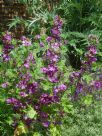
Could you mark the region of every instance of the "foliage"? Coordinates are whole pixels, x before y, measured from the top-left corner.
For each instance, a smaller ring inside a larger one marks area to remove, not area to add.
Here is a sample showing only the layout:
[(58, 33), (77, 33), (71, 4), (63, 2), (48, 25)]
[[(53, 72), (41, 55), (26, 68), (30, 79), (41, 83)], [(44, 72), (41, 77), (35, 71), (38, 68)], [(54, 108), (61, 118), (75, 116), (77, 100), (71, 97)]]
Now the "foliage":
[[(102, 19), (100, 17), (100, 15), (102, 8), (101, 9), (102, 5), (102, 1), (98, 0), (99, 1), (93, 0), (73, 0), (67, 1), (69, 0), (66, 0), (62, 1), (58, 7), (57, 11), (63, 16), (61, 17), (64, 17), (66, 22), (65, 29), (65, 31), (71, 31), (84, 32), (89, 33), (89, 31), (94, 29), (95, 27), (97, 30), (101, 30), (101, 28), (99, 29), (97, 28), (101, 27), (98, 23), (96, 17), (95, 19), (96, 15), (98, 19)], [(101, 23), (100, 20), (99, 22)]]
[(10, 21), (9, 25), (8, 25), (10, 30), (14, 29), (12, 28), (17, 28), (18, 25), (20, 25), (24, 27), (25, 33), (28, 33), (29, 31), (29, 34), (35, 33), (35, 34), (41, 31), (41, 29), (40, 31), (41, 27), (45, 27), (44, 28), (48, 27), (49, 24), (51, 27), (52, 20), (55, 14), (55, 10), (53, 8), (53, 11), (49, 11), (47, 7), (46, 2), (41, 0), (34, 0), (30, 1), (24, 0), (23, 1), (21, 0), (17, 1), (25, 6), (25, 11), (26, 17), (24, 18), (16, 16)]
[[(102, 27), (101, 25), (102, 21), (101, 17), (102, 7), (102, 2), (99, 0), (64, 0), (60, 1), (34, 0), (30, 1), (26, 0), (19, 0), (19, 3), (23, 4), (26, 8), (26, 18), (16, 17), (9, 23), (9, 31), (21, 25), (25, 30), (25, 36), (23, 36), (19, 39), (15, 39), (11, 32), (2, 33), (0, 44), (0, 135), (3, 136), (16, 136), (20, 135), (41, 136), (60, 136), (64, 135), (75, 136), (101, 136), (102, 130), (101, 111), (101, 107), (102, 93)], [(50, 11), (48, 5), (51, 4)], [(58, 16), (54, 15), (58, 12)], [(59, 17), (63, 17), (63, 20)]]
[[(67, 59), (71, 60), (71, 61), (68, 62), (75, 68), (80, 69), (80, 59), (81, 59), (83, 54), (85, 53), (86, 49), (86, 38), (90, 33), (93, 34), (97, 35), (101, 41), (102, 35), (102, 28), (100, 24), (102, 23), (101, 15), (102, 9), (102, 1), (98, 0), (99, 1), (93, 0), (62, 0), (58, 6), (56, 10), (57, 13), (63, 18), (64, 18), (65, 22), (64, 29), (65, 35), (67, 40), (69, 40), (68, 48), (69, 52), (67, 53), (68, 55)], [(101, 61), (102, 58), (100, 57), (99, 57)], [(100, 49), (102, 46), (102, 45), (100, 45)], [(73, 61), (72, 63), (72, 59), (73, 58), (74, 58)], [(102, 52), (101, 48), (100, 51)], [(76, 47), (71, 47), (74, 46)]]
[[(63, 22), (59, 16), (56, 16), (51, 29), (49, 36), (45, 34), (41, 35), (36, 35), (32, 40), (24, 36), (22, 36), (20, 40), (17, 40), (12, 37), (11, 33), (8, 32), (3, 34), (2, 40), (3, 46), (2, 45), (1, 64), (0, 71), (1, 77), (0, 81), (1, 93), (0, 97), (1, 97), (0, 101), (8, 107), (8, 112), (5, 116), (3, 121), (11, 127), (13, 132), (15, 136), (20, 135), (24, 133), (29, 135), (55, 135), (53, 136), (61, 135), (61, 121), (62, 123), (65, 116), (66, 118), (69, 114), (72, 116), (76, 115), (76, 111), (75, 107), (84, 107), (89, 106), (93, 103), (96, 94), (96, 90), (100, 92), (102, 88), (102, 82), (100, 76), (94, 78), (92, 74), (93, 67), (97, 68), (93, 70), (97, 74), (96, 70), (99, 65), (97, 67), (97, 46), (99, 43), (98, 38), (94, 35), (89, 35), (86, 44), (87, 48), (87, 52), (83, 56), (81, 62), (81, 66), (80, 70), (72, 71), (66, 64), (67, 41), (63, 39), (65, 35), (61, 35), (61, 30)], [(4, 126), (1, 120), (1, 131), (3, 130)], [(5, 133), (5, 130), (2, 135), (6, 135), (8, 131), (7, 129)], [(1, 110), (3, 113), (1, 113), (1, 117), (2, 117), (5, 111)]]
[(102, 101), (97, 101), (99, 102), (95, 102), (92, 106), (90, 106), (84, 109), (83, 108), (80, 110), (76, 109), (78, 108), (75, 109), (76, 113), (72, 116), (70, 115), (65, 117), (64, 120), (64, 124), (61, 131), (62, 131), (62, 135), (67, 136), (67, 135), (72, 136), (81, 136), (79, 135), (84, 136), (101, 136), (102, 130), (102, 118), (101, 120), (102, 116), (101, 114), (102, 108)]
[[(91, 0), (64, 0), (57, 2), (57, 4), (56, 5), (54, 1), (51, 2), (47, 1), (38, 1), (34, 0), (31, 2), (29, 2), (26, 0), (22, 1), (18, 1), (23, 4), (26, 5), (26, 11), (28, 14), (28, 18), (24, 19), (25, 18), (16, 17), (10, 22), (9, 27), (11, 29), (18, 26), (18, 25), (22, 25), (24, 28), (26, 34), (28, 35), (28, 31), (30, 35), (31, 34), (40, 33), (42, 34), (45, 33), (49, 34), (49, 30), (51, 27), (53, 18), (56, 13), (60, 15), (63, 19), (64, 21), (63, 34), (68, 41), (68, 48), (66, 58), (67, 56), (67, 65), (71, 64), (72, 67), (76, 69), (80, 69), (81, 65), (81, 60), (86, 50), (87, 43), (87, 39), (86, 38), (90, 33), (98, 36), (101, 42), (102, 34), (102, 28), (100, 24), (102, 23), (101, 15), (102, 9), (102, 2), (99, 0), (98, 1), (94, 0), (95, 1)], [(100, 44), (100, 54), (98, 54), (98, 56), (99, 62), (102, 58), (102, 48)], [(45, 3), (50, 3), (54, 5), (51, 11), (48, 10), (48, 5)]]

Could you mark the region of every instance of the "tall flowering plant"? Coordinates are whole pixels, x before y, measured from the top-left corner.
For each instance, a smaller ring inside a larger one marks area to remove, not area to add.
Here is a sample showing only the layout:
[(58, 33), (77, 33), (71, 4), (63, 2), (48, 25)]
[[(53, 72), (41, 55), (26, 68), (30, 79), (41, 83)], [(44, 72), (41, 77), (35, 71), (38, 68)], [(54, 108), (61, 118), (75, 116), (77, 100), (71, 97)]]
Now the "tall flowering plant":
[[(9, 122), (15, 128), (14, 135), (19, 135), (23, 133), (27, 133), (30, 129), (29, 133), (33, 131), (36, 132), (43, 133), (45, 136), (50, 130), (50, 135), (56, 136), (61, 134), (57, 130), (57, 128), (61, 122), (61, 121), (65, 115), (68, 113), (74, 114), (74, 106), (73, 101), (82, 99), (82, 104), (90, 104), (92, 100), (92, 95), (95, 90), (102, 90), (102, 83), (101, 78), (96, 78), (98, 79), (93, 80), (92, 73), (91, 75), (93, 66), (96, 62), (97, 58), (97, 47), (98, 41), (96, 37), (92, 35), (89, 36), (89, 44), (87, 48), (84, 59), (82, 61), (82, 65), (80, 71), (74, 71), (70, 70), (66, 65), (66, 53), (67, 49), (66, 47), (67, 41), (61, 38), (61, 31), (63, 22), (59, 16), (56, 16), (54, 20), (52, 28), (49, 36), (45, 35), (36, 35), (33, 40), (30, 39), (24, 36), (22, 36), (20, 40), (16, 41), (8, 32), (4, 34), (2, 39), (3, 45), (2, 55), (0, 59), (1, 63), (1, 73), (0, 88), (3, 95), (3, 100), (8, 106), (12, 112), (12, 121)], [(71, 71), (71, 75), (69, 72)]]
[[(65, 54), (66, 52), (65, 41), (61, 39), (60, 35), (63, 23), (60, 17), (56, 15), (54, 22), (53, 27), (52, 27), (50, 36), (45, 35), (41, 36), (42, 35), (36, 35), (34, 38), (34, 42), (24, 36), (22, 36), (20, 40), (17, 42), (12, 41), (12, 37), (10, 33), (5, 33), (2, 39), (3, 43), (3, 48), (1, 62), (2, 60), (2, 68), (4, 68), (1, 73), (2, 74), (2, 78), (1, 85), (2, 90), (6, 90), (7, 95), (6, 102), (12, 109), (13, 111), (13, 118), (11, 126), (12, 125), (16, 128), (15, 132), (16, 134), (18, 129), (19, 131), (20, 124), (24, 123), (22, 124), (27, 128), (37, 131), (41, 129), (49, 128), (51, 126), (55, 126), (60, 123), (61, 119), (63, 116), (63, 106), (61, 106), (61, 98), (63, 94), (67, 89), (67, 75), (65, 78), (65, 72), (67, 73), (68, 69), (67, 68), (64, 64), (65, 64)], [(12, 45), (13, 43), (15, 44), (16, 42), (16, 45)]]
[[(74, 89), (72, 99), (74, 100), (78, 100), (83, 99), (83, 104), (90, 104), (96, 93), (97, 90), (97, 93), (102, 90), (102, 82), (100, 76), (102, 75), (98, 76), (97, 75), (97, 68), (96, 71), (93, 71), (95, 65), (97, 65), (97, 46), (99, 42), (97, 37), (94, 35), (89, 35), (88, 39), (89, 43), (88, 48), (87, 46), (87, 51), (84, 56), (84, 60), (83, 58), (81, 68), (79, 71), (75, 71), (70, 74), (69, 78), (70, 82), (69, 85), (72, 89), (73, 91)], [(92, 76), (95, 75), (97, 76)], [(83, 98), (84, 95), (84, 100)]]

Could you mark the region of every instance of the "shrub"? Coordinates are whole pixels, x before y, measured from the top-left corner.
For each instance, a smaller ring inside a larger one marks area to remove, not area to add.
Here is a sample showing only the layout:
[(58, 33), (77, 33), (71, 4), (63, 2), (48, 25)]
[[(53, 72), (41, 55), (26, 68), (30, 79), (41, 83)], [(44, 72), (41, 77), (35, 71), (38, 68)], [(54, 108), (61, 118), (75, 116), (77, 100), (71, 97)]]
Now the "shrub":
[(13, 135), (19, 135), (23, 133), (27, 133), (31, 135), (35, 135), (39, 134), (56, 136), (61, 134), (59, 127), (64, 116), (68, 114), (74, 114), (74, 104), (78, 104), (82, 106), (89, 105), (93, 102), (93, 98), (95, 90), (100, 90), (102, 87), (102, 83), (100, 80), (100, 78), (93, 81), (91, 74), (93, 66), (96, 62), (96, 57), (98, 40), (96, 36), (90, 35), (89, 38), (88, 52), (85, 54), (85, 58), (82, 61), (82, 65), (80, 71), (75, 71), (70, 74), (71, 70), (66, 65), (66, 57), (65, 59), (67, 49), (66, 45), (67, 43), (61, 36), (61, 30), (63, 22), (59, 16), (56, 16), (54, 22), (52, 29), (51, 28), (50, 36), (45, 35), (41, 36), (42, 35), (37, 35), (34, 37), (34, 41), (32, 41), (23, 35), (20, 40), (15, 40), (9, 32), (5, 33), (2, 38), (3, 45), (1, 61), (1, 78), (0, 82), (1, 86), (1, 91), (4, 95), (1, 98), (3, 102), (7, 105), (12, 112), (9, 116), (8, 122), (15, 130)]

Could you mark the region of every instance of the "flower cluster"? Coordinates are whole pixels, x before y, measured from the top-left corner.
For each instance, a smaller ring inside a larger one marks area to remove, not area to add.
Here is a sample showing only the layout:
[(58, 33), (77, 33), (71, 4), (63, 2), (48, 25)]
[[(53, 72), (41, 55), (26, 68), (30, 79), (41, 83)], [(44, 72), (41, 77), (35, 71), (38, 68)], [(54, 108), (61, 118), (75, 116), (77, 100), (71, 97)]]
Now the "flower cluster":
[(31, 40), (27, 38), (24, 36), (21, 37), (22, 45), (25, 46), (31, 46)]
[(9, 84), (8, 82), (5, 82), (1, 84), (2, 89), (3, 88), (7, 88)]
[(3, 61), (7, 61), (10, 60), (10, 56), (9, 55), (10, 51), (14, 48), (11, 42), (12, 40), (12, 38), (11, 33), (7, 32), (3, 35), (2, 40), (4, 46), (3, 47), (3, 51), (2, 58), (3, 56)]
[(18, 84), (15, 86), (22, 90), (26, 88), (27, 87), (27, 83), (28, 83), (31, 77), (32, 76), (28, 73), (23, 75), (21, 74), (20, 76), (22, 80), (20, 80)]
[(47, 61), (48, 65), (47, 67), (43, 67), (42, 70), (42, 72), (46, 74), (48, 77), (49, 81), (53, 83), (57, 83), (58, 81), (58, 70), (57, 65), (56, 65), (60, 58), (60, 52), (59, 54), (60, 48), (60, 47), (62, 44), (61, 39), (60, 41), (60, 37), (62, 25), (63, 24), (61, 18), (58, 16), (56, 16), (54, 21), (54, 25), (52, 29), (51, 30), (51, 36), (48, 36), (46, 40), (49, 46), (49, 48), (44, 55), (44, 60)]
[(58, 80), (55, 74), (56, 74), (58, 70), (57, 66), (56, 66), (52, 64), (51, 64), (49, 65), (47, 66), (49, 67), (44, 67), (42, 68), (42, 72), (47, 75), (49, 80), (52, 82), (58, 82)]
[(6, 100), (7, 103), (11, 105), (12, 105), (15, 110), (19, 110), (21, 108), (25, 108), (25, 107), (18, 99), (12, 98), (10, 98)]
[[(53, 28), (51, 30), (51, 36), (48, 36), (46, 40), (46, 41), (49, 46), (49, 47), (45, 53), (43, 57), (44, 63), (48, 65), (46, 67), (42, 67), (41, 69), (42, 73), (46, 76), (49, 82), (53, 83), (52, 93), (50, 94), (46, 93), (42, 94), (39, 101), (40, 101), (40, 104), (47, 105), (49, 105), (55, 103), (59, 103), (60, 101), (59, 92), (62, 92), (66, 90), (67, 88), (67, 86), (63, 84), (58, 85), (60, 86), (55, 86), (56, 83), (60, 83), (59, 79), (59, 75), (60, 71), (58, 68), (57, 64), (60, 59), (60, 46), (62, 45), (60, 37), (62, 24), (62, 21), (59, 16), (56, 16), (55, 19)], [(48, 119), (47, 122), (49, 122)], [(45, 124), (44, 122), (43, 126)], [(53, 89), (54, 87), (54, 91)]]
[(60, 31), (62, 27), (63, 23), (59, 16), (56, 16), (55, 19), (53, 28), (51, 30), (52, 36), (56, 38), (58, 40), (60, 40), (60, 37), (61, 31)]
[(57, 54), (52, 51), (50, 50), (52, 49), (48, 49), (46, 54), (46, 58), (49, 59), (53, 64), (53, 62), (57, 62), (59, 60), (59, 56)]
[(35, 61), (34, 57), (32, 53), (30, 53), (24, 63), (24, 67), (26, 68), (30, 68), (30, 63), (33, 63), (34, 65)]
[(40, 98), (40, 104), (43, 104), (47, 105), (52, 103), (52, 97), (48, 94), (42, 94)]
[(95, 45), (91, 45), (89, 46), (88, 47), (88, 51), (85, 56), (86, 57), (86, 61), (84, 63), (87, 65), (91, 65), (92, 63), (97, 61), (97, 59), (95, 55), (96, 55), (97, 51), (96, 46)]
[[(9, 97), (6, 101), (9, 106), (10, 104), (15, 114), (20, 116), (14, 117), (14, 121), (13, 125), (17, 125), (22, 121), (28, 127), (36, 129), (36, 125), (47, 128), (51, 125), (61, 124), (61, 119), (64, 115), (67, 109), (66, 100), (67, 96), (66, 94), (68, 89), (70, 89), (69, 94), (75, 100), (79, 95), (88, 93), (93, 91), (91, 90), (100, 90), (102, 87), (102, 75), (100, 75), (99, 79), (93, 81), (93, 80), (86, 82), (84, 75), (88, 75), (93, 64), (98, 59), (96, 58), (97, 50), (96, 43), (99, 41), (93, 36), (89, 36), (89, 40), (92, 42), (89, 44), (87, 53), (85, 55), (85, 59), (82, 63), (81, 70), (72, 72), (68, 78), (69, 73), (67, 73), (68, 69), (65, 63), (65, 57), (63, 52), (65, 52), (63, 46), (68, 42), (62, 40), (60, 35), (63, 22), (59, 16), (55, 16), (54, 24), (51, 30), (51, 36), (45, 36), (45, 39), (40, 36), (42, 35), (36, 35), (34, 40), (34, 44), (32, 44), (30, 39), (26, 38), (25, 36), (21, 37), (22, 45), (15, 47), (18, 48), (13, 50), (19, 54), (18, 58), (14, 58), (16, 64), (21, 60), (20, 64), (16, 66), (16, 65), (12, 67), (13, 59), (11, 61), (9, 54), (13, 47), (11, 40), (12, 40), (12, 36), (8, 33), (4, 35), (2, 40), (4, 45), (3, 53), (3, 57), (4, 61), (10, 60), (10, 66), (6, 67), (11, 71), (5, 74), (7, 77), (10, 72), (11, 76), (9, 79), (3, 78), (3, 82), (0, 86), (2, 90), (7, 89), (7, 92), (9, 92)], [(21, 47), (25, 45), (27, 47)], [(13, 75), (13, 71), (14, 73), (16, 75)], [(13, 55), (16, 56), (18, 55)]]
[(87, 53), (85, 55), (85, 61), (82, 61), (82, 65), (80, 70), (75, 72), (72, 72), (70, 76), (69, 77), (71, 87), (72, 85), (74, 86), (76, 90), (75, 91), (74, 98), (75, 98), (80, 94), (84, 94), (92, 92), (92, 90), (100, 90), (102, 87), (102, 82), (99, 80), (94, 80), (93, 82), (93, 80), (88, 83), (87, 82), (87, 81), (83, 79), (83, 78), (86, 73), (90, 73), (93, 63), (95, 63), (97, 60), (96, 56), (97, 52), (97, 48), (96, 44), (97, 46), (98, 41), (97, 37), (93, 35), (89, 35), (89, 37), (88, 38), (90, 43), (87, 49)]
[(54, 89), (53, 93), (56, 95), (57, 93), (65, 91), (67, 88), (67, 86), (63, 84), (62, 84), (58, 86), (53, 87), (55, 88)]
[(95, 90), (99, 90), (102, 89), (102, 81), (99, 80), (95, 80), (91, 82), (91, 88), (92, 86)]
[[(55, 105), (59, 104), (61, 99), (61, 95), (60, 94), (67, 90), (67, 85), (61, 81), (60, 82), (61, 75), (61, 71), (58, 67), (58, 63), (60, 60), (61, 56), (60, 52), (60, 48), (62, 45), (60, 36), (62, 24), (62, 21), (59, 16), (56, 16), (55, 19), (53, 28), (51, 30), (51, 36), (46, 37), (45, 43), (42, 40), (40, 35), (36, 35), (34, 43), (35, 42), (39, 43), (41, 50), (44, 48), (44, 44), (48, 45), (48, 47), (44, 52), (42, 58), (42, 64), (40, 68), (39, 68), (42, 75), (43, 76), (35, 78), (37, 77), (33, 73), (38, 70), (35, 66), (39, 65), (37, 61), (37, 51), (33, 56), (33, 52), (27, 50), (26, 55), (24, 56), (23, 63), (17, 68), (18, 74), (17, 80), (15, 84), (15, 89), (18, 90), (18, 96), (9, 98), (6, 100), (7, 104), (12, 105), (14, 111), (18, 114), (20, 114), (20, 120), (22, 120), (27, 125), (31, 125), (32, 123), (33, 122), (38, 123), (46, 128), (49, 127), (50, 123), (56, 124), (56, 117), (52, 123), (50, 119), (53, 115), (51, 115), (50, 111), (53, 104)], [(30, 118), (24, 111), (29, 109), (29, 105), (37, 114), (37, 118)], [(22, 45), (25, 46), (30, 46), (29, 48), (33, 49), (32, 45), (30, 40), (24, 36), (22, 38), (21, 36)], [(43, 87), (41, 83), (46, 82), (51, 84), (51, 88), (46, 91)], [(1, 86), (6, 86), (6, 84), (5, 84)], [(26, 60), (24, 57), (26, 56)], [(59, 109), (57, 112), (59, 113)], [(19, 122), (19, 120), (17, 121), (15, 122)], [(20, 47), (19, 45), (18, 48)]]

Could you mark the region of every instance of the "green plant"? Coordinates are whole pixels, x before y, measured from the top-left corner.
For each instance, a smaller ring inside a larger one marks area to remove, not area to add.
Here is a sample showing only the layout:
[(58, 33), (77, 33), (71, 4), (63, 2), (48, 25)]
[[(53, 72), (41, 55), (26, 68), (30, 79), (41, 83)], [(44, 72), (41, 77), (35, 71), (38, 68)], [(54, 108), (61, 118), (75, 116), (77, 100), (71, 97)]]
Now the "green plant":
[[(87, 42), (86, 38), (88, 34), (96, 34), (99, 38), (101, 42), (102, 36), (102, 26), (100, 25), (102, 22), (101, 11), (102, 13), (102, 1), (98, 0), (99, 1), (93, 0), (62, 0), (58, 6), (56, 10), (56, 11), (65, 21), (64, 30), (66, 38), (67, 39), (69, 40), (68, 49), (68, 57), (70, 61), (71, 59), (70, 64), (75, 68), (80, 69), (80, 60), (82, 57), (83, 53), (85, 53), (86, 49)], [(102, 48), (101, 44), (99, 47), (100, 48)], [(102, 49), (99, 50), (102, 52)], [(72, 61), (73, 59), (73, 63)]]
[(40, 32), (42, 27), (46, 27), (45, 28), (49, 26), (51, 26), (52, 20), (53, 19), (55, 14), (55, 10), (53, 8), (53, 11), (49, 11), (47, 7), (46, 2), (41, 0), (34, 0), (30, 1), (24, 0), (23, 1), (21, 0), (17, 1), (25, 6), (25, 10), (26, 18), (21, 18), (23, 17), (16, 16), (12, 19), (8, 25), (10, 30), (14, 28), (18, 28), (16, 27), (20, 25), (24, 27), (25, 33), (25, 34), (28, 33), (26, 34), (38, 33)]
[(64, 125), (62, 125), (62, 131), (61, 129), (62, 135), (66, 136), (70, 135), (68, 136), (101, 136), (102, 132), (102, 114), (101, 116), (102, 108), (102, 101), (98, 101), (96, 102), (90, 106), (84, 109), (85, 108), (80, 109), (80, 111), (77, 107), (73, 109), (75, 110), (75, 112), (73, 116), (69, 114), (69, 115), (64, 118)]

